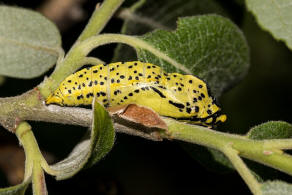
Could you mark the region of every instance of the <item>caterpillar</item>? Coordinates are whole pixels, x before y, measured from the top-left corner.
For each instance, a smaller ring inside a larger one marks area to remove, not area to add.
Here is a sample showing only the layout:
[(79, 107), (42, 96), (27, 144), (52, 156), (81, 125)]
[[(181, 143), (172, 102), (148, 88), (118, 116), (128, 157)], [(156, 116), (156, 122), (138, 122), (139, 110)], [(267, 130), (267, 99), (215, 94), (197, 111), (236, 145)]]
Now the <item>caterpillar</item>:
[(214, 99), (209, 94), (206, 83), (192, 75), (184, 75), (177, 73), (166, 73), (160, 67), (150, 63), (145, 63), (138, 61), (120, 62), (108, 64), (101, 64), (85, 68), (67, 77), (54, 92), (46, 100), (46, 104), (57, 104), (63, 106), (91, 105), (94, 96), (106, 107), (111, 107), (121, 105), (125, 105), (133, 103), (151, 108), (160, 115), (174, 118), (178, 120), (182, 120), (193, 124), (197, 124), (209, 127), (226, 120), (226, 115), (220, 113), (220, 109), (216, 104)]

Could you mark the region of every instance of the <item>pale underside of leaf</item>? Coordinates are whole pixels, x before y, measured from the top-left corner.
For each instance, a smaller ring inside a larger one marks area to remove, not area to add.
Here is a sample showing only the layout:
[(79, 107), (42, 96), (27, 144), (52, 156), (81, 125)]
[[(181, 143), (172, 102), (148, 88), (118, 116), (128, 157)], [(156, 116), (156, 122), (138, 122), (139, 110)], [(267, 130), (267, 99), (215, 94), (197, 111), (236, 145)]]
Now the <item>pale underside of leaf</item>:
[(87, 135), (73, 150), (66, 159), (53, 165), (52, 169), (56, 170), (58, 174), (56, 176), (57, 180), (61, 180), (66, 179), (71, 177), (81, 170), (85, 167), (88, 167), (93, 165), (101, 159), (110, 151), (113, 146), (115, 138), (115, 134), (112, 122), (111, 123), (111, 118), (107, 111), (100, 105), (94, 100), (93, 107), (93, 120), (92, 124), (91, 135)]
[(65, 159), (51, 166), (52, 168), (58, 172), (58, 174), (56, 177), (57, 180), (60, 180), (68, 178), (72, 176), (78, 172), (85, 164), (89, 157), (88, 154), (90, 146), (90, 140), (85, 140), (76, 145), (75, 147), (68, 157)]
[(292, 20), (291, 22), (292, 14), (292, 1), (288, 0), (272, 0), (268, 1), (264, 0), (246, 0), (246, 4), (248, 9), (254, 14), (260, 26), (271, 33), (275, 39), (284, 41), (288, 47), (288, 48), (292, 49)]
[(292, 185), (281, 181), (271, 181), (263, 183), (261, 188), (262, 190), (262, 195), (288, 195), (292, 194)]
[(5, 6), (0, 6), (0, 75), (21, 78), (31, 78), (39, 76), (53, 66), (57, 60), (61, 47), (61, 38), (58, 30), (54, 24), (38, 13), (27, 9)]

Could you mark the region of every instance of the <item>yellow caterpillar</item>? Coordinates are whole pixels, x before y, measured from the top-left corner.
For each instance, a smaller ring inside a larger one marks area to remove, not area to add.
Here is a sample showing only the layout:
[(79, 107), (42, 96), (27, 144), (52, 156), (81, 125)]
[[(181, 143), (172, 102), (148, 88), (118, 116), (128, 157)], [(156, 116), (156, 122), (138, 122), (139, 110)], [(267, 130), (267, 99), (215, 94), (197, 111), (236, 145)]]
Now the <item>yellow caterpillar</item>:
[(220, 108), (216, 105), (214, 100), (209, 94), (207, 88), (206, 83), (194, 76), (190, 75), (184, 75), (177, 73), (166, 73), (158, 66), (149, 63), (145, 63), (137, 61), (131, 62), (119, 62), (106, 65), (102, 64), (83, 69), (67, 77), (60, 85), (58, 89), (46, 99), (46, 104), (57, 104), (63, 106), (91, 105), (94, 96), (107, 107), (111, 107), (119, 105), (125, 105), (133, 103), (151, 108), (161, 115), (183, 120), (193, 124), (197, 124), (207, 126), (212, 126), (220, 122), (225, 122), (227, 116), (220, 114)]

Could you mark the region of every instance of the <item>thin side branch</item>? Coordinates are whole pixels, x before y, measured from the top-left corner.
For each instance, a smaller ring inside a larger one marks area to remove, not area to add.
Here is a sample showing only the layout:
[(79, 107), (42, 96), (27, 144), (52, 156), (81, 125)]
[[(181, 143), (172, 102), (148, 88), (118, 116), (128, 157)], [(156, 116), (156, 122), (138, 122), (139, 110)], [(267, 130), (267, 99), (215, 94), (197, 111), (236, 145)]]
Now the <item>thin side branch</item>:
[(105, 62), (97, 58), (93, 57), (85, 57), (83, 61), (82, 61), (80, 66), (87, 65), (93, 65), (104, 64)]
[(78, 41), (82, 41), (90, 37), (98, 34), (102, 31), (104, 27), (108, 22), (111, 18), (112, 16), (115, 12), (120, 6), (124, 1), (125, 0), (105, 0), (100, 8), (98, 3), (96, 7), (96, 8), (89, 22), (80, 36), (79, 35)]
[(237, 151), (230, 147), (232, 146), (228, 146), (223, 149), (223, 153), (227, 156), (233, 165), (239, 173), (248, 186), (251, 191), (254, 195), (260, 195), (261, 193), (261, 186), (260, 184), (252, 174), (246, 165), (243, 161), (238, 155), (238, 151)]
[(87, 39), (78, 45), (78, 49), (79, 47), (81, 52), (82, 51), (85, 57), (90, 51), (91, 51), (99, 46), (112, 43), (121, 43), (129, 45), (136, 49), (143, 49), (148, 51), (162, 59), (168, 62), (174, 66), (178, 69), (188, 74), (191, 74), (191, 71), (188, 69), (182, 64), (176, 61), (159, 50), (149, 43), (139, 38), (132, 36), (125, 35), (119, 34), (101, 34), (103, 35), (93, 36)]

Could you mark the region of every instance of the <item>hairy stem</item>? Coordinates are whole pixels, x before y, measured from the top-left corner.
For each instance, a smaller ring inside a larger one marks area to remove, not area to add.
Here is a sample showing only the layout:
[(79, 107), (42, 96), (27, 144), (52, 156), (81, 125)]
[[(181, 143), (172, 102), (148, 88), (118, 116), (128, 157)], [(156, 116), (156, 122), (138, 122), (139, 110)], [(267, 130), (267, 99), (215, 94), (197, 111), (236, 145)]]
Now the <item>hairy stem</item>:
[(265, 140), (265, 148), (270, 149), (268, 148), (273, 149), (292, 149), (292, 139), (274, 139), (270, 140)]
[(238, 151), (240, 156), (244, 157), (249, 159), (277, 169), (286, 173), (292, 175), (292, 158), (290, 155), (283, 153), (283, 151), (276, 149), (271, 149), (270, 146), (265, 142), (268, 140), (251, 140), (243, 136), (229, 134), (216, 131), (200, 126), (196, 126), (178, 122), (174, 120), (168, 119), (164, 119), (168, 126), (170, 136), (166, 135), (165, 137), (184, 141), (201, 145), (213, 148), (224, 152), (225, 147), (232, 145), (232, 148)]
[(32, 175), (32, 182), (33, 194), (36, 195), (46, 195), (48, 194), (46, 185), (44, 173), (42, 167), (41, 168), (40, 164), (35, 164), (33, 168)]
[(148, 51), (162, 59), (168, 62), (177, 68), (185, 72), (186, 73), (191, 74), (190, 70), (189, 70), (182, 64), (181, 64), (168, 56), (164, 53), (154, 47), (154, 46), (147, 42), (137, 37), (119, 34), (101, 34), (103, 35), (94, 36), (90, 38), (89, 38), (83, 42), (78, 46), (84, 53), (86, 55), (91, 51), (97, 47), (103, 45), (113, 43), (121, 43), (129, 45), (136, 49), (143, 49)]
[(31, 126), (26, 122), (21, 122), (18, 126), (16, 130), (16, 134), (20, 142), (24, 149), (26, 157), (25, 174), (24, 180), (26, 180), (32, 175), (33, 167), (35, 166), (39, 166), (45, 169), (47, 173), (52, 174), (50, 175), (55, 175), (55, 171), (52, 170), (47, 163), (42, 154), (38, 146), (37, 142), (31, 129)]
[[(31, 126), (27, 123), (24, 122), (19, 125), (16, 130), (16, 134), (20, 143), (23, 147), (25, 152), (26, 158), (25, 166), (25, 170), (24, 181), (26, 181), (32, 175), (33, 161), (32, 162), (33, 149), (29, 145), (30, 140), (26, 134), (29, 134), (31, 131)], [(35, 140), (32, 140), (32, 142), (35, 142)]]
[(227, 156), (233, 165), (239, 173), (250, 189), (252, 193), (256, 195), (260, 195), (261, 193), (261, 188), (260, 184), (252, 174), (246, 165), (243, 161), (238, 155), (238, 151), (234, 150), (231, 146), (228, 146), (223, 149), (223, 153)]
[(81, 65), (78, 66), (89, 65), (93, 65), (104, 64), (105, 62), (97, 58), (91, 57), (85, 57), (83, 60)]
[(105, 0), (100, 8), (98, 3), (95, 10), (89, 22), (82, 33), (81, 34), (78, 39), (78, 41), (82, 41), (92, 36), (96, 35), (100, 33), (111, 18), (116, 11), (124, 1), (125, 0)]

